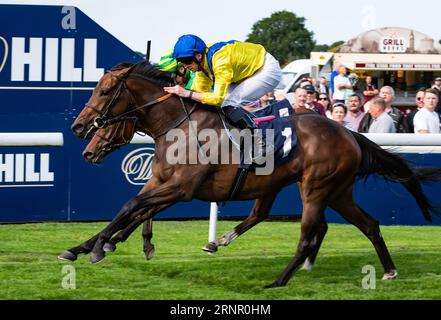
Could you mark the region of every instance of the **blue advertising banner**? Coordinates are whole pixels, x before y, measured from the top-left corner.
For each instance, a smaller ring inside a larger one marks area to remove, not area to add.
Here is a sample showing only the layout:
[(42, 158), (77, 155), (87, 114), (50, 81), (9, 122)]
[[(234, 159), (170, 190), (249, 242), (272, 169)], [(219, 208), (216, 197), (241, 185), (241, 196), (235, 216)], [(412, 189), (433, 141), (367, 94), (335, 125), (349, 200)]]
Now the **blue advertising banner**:
[[(111, 67), (121, 62), (139, 62), (141, 58), (75, 7), (52, 6), (0, 5), (0, 132), (62, 132), (65, 144), (58, 147), (0, 147), (0, 222), (111, 220), (128, 199), (136, 195), (149, 177), (149, 166), (155, 145), (129, 145), (112, 154), (99, 166), (90, 165), (82, 158), (82, 151), (88, 142), (76, 138), (70, 130), (71, 124), (88, 99), (99, 78)], [(413, 198), (399, 185), (386, 183), (379, 178), (357, 183), (355, 190), (355, 197), (360, 205), (383, 224), (426, 224)], [(299, 192), (296, 185), (291, 185), (280, 192), (271, 212), (272, 215), (300, 215), (302, 210)], [(160, 213), (156, 218), (194, 218), (209, 217), (210, 203), (195, 201), (178, 204)], [(253, 201), (231, 202), (221, 209), (220, 216), (247, 216), (252, 207)], [(404, 156), (418, 165), (441, 165), (441, 154), (407, 154)], [(440, 186), (425, 187), (430, 199), (439, 200)], [(335, 213), (328, 209), (326, 218), (330, 222), (345, 222)], [(441, 226), (441, 219), (436, 219), (433, 224)]]
[[(73, 174), (74, 161), (84, 162), (80, 154), (86, 143), (75, 138), (70, 130), (71, 124), (88, 99), (97, 82), (106, 70), (121, 62), (138, 62), (142, 58), (118, 40), (75, 7), (57, 6), (0, 5), (0, 131), (9, 133), (20, 132), (62, 132), (64, 137), (64, 147), (0, 147), (0, 221), (70, 220), (72, 211), (71, 206), (72, 196), (82, 191), (80, 185), (71, 185), (71, 177), (84, 175), (78, 171)], [(88, 219), (94, 219), (93, 213)]]

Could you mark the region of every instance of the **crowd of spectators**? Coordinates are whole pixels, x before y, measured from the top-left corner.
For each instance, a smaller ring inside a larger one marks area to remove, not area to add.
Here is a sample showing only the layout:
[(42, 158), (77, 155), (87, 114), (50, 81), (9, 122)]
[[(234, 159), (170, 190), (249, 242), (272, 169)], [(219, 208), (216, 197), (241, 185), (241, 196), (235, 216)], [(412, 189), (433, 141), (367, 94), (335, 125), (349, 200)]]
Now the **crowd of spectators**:
[[(426, 89), (421, 89), (416, 93), (415, 102), (417, 108), (409, 113), (405, 113), (393, 105), (395, 98), (395, 90), (389, 86), (378, 88), (374, 85), (371, 76), (367, 76), (360, 89), (360, 94), (354, 93), (351, 83), (346, 75), (346, 67), (335, 63), (328, 88), (326, 78), (322, 77), (318, 80), (307, 78), (301, 80), (297, 86), (304, 90), (296, 90), (293, 105), (294, 110), (306, 108), (334, 120), (349, 129), (355, 131), (369, 133), (441, 133), (441, 77), (435, 78), (433, 87)], [(284, 97), (275, 97), (279, 100)]]

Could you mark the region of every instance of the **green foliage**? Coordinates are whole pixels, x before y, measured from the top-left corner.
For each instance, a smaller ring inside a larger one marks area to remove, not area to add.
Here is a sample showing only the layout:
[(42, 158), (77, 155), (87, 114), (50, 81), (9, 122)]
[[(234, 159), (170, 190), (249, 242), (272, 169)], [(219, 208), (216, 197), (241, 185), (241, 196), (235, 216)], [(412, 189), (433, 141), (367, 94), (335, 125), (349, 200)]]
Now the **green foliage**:
[(313, 37), (313, 33), (305, 28), (305, 18), (301, 17), (297, 17), (294, 13), (287, 11), (280, 11), (274, 13), (268, 18), (261, 19), (253, 25), (251, 33), (248, 36), (247, 41), (261, 44), (273, 55), (277, 58), (282, 66), (294, 60), (304, 58), (309, 58), (311, 52), (315, 44)]
[[(396, 281), (382, 281), (382, 267), (371, 243), (353, 226), (331, 224), (312, 272), (298, 271), (286, 287), (264, 290), (263, 286), (273, 282), (292, 258), (299, 236), (300, 224), (289, 222), (265, 222), (258, 225), (234, 241), (227, 247), (220, 247), (217, 253), (209, 255), (200, 249), (207, 241), (208, 225), (207, 221), (155, 221), (153, 230), (156, 253), (152, 260), (146, 262), (142, 250), (141, 229), (137, 230), (126, 242), (120, 244), (115, 252), (107, 254), (107, 259), (98, 265), (90, 265), (89, 256), (81, 255), (75, 263), (64, 263), (57, 260), (57, 255), (87, 239), (105, 227), (108, 223), (50, 223), (7, 225), (0, 225), (0, 299), (141, 299), (145, 300), (182, 299), (234, 300), (309, 299), (441, 299), (441, 257), (439, 253), (439, 240), (441, 236), (441, 227), (382, 227), (382, 234), (398, 269), (399, 277)], [(76, 290), (62, 289), (62, 268), (67, 265), (75, 266), (76, 273)], [(361, 271), (364, 265), (373, 265), (376, 271), (376, 290), (363, 289), (361, 283), (365, 275)], [(222, 235), (240, 222), (234, 221), (218, 221), (218, 235)]]
[(317, 52), (325, 52), (327, 51), (332, 52), (336, 52), (337, 49), (343, 44), (344, 44), (344, 41), (338, 41), (331, 44), (332, 45), (320, 44), (316, 44), (313, 49), (312, 51)]

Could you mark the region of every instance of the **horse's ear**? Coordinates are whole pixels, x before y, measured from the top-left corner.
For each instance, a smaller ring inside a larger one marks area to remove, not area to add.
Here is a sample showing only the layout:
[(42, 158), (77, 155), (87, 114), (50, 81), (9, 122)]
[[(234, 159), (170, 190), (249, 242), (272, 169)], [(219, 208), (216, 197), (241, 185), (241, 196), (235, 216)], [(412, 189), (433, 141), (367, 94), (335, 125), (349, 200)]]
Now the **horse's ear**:
[(130, 67), (127, 72), (128, 73), (132, 72), (133, 70), (137, 65), (138, 64), (134, 64), (131, 66)]
[(136, 64), (129, 66), (120, 70), (119, 69), (118, 75), (119, 77), (124, 78), (128, 77), (133, 70), (136, 66)]

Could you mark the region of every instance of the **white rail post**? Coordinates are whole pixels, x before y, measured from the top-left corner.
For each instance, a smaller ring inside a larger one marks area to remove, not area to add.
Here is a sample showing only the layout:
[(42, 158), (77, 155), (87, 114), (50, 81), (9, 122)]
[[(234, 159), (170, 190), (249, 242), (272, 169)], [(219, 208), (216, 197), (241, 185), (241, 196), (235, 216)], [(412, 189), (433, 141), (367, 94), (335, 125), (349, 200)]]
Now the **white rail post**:
[(210, 207), (209, 229), (209, 234), (208, 241), (211, 242), (215, 240), (216, 240), (217, 218), (218, 220), (218, 206), (216, 202), (211, 202)]

